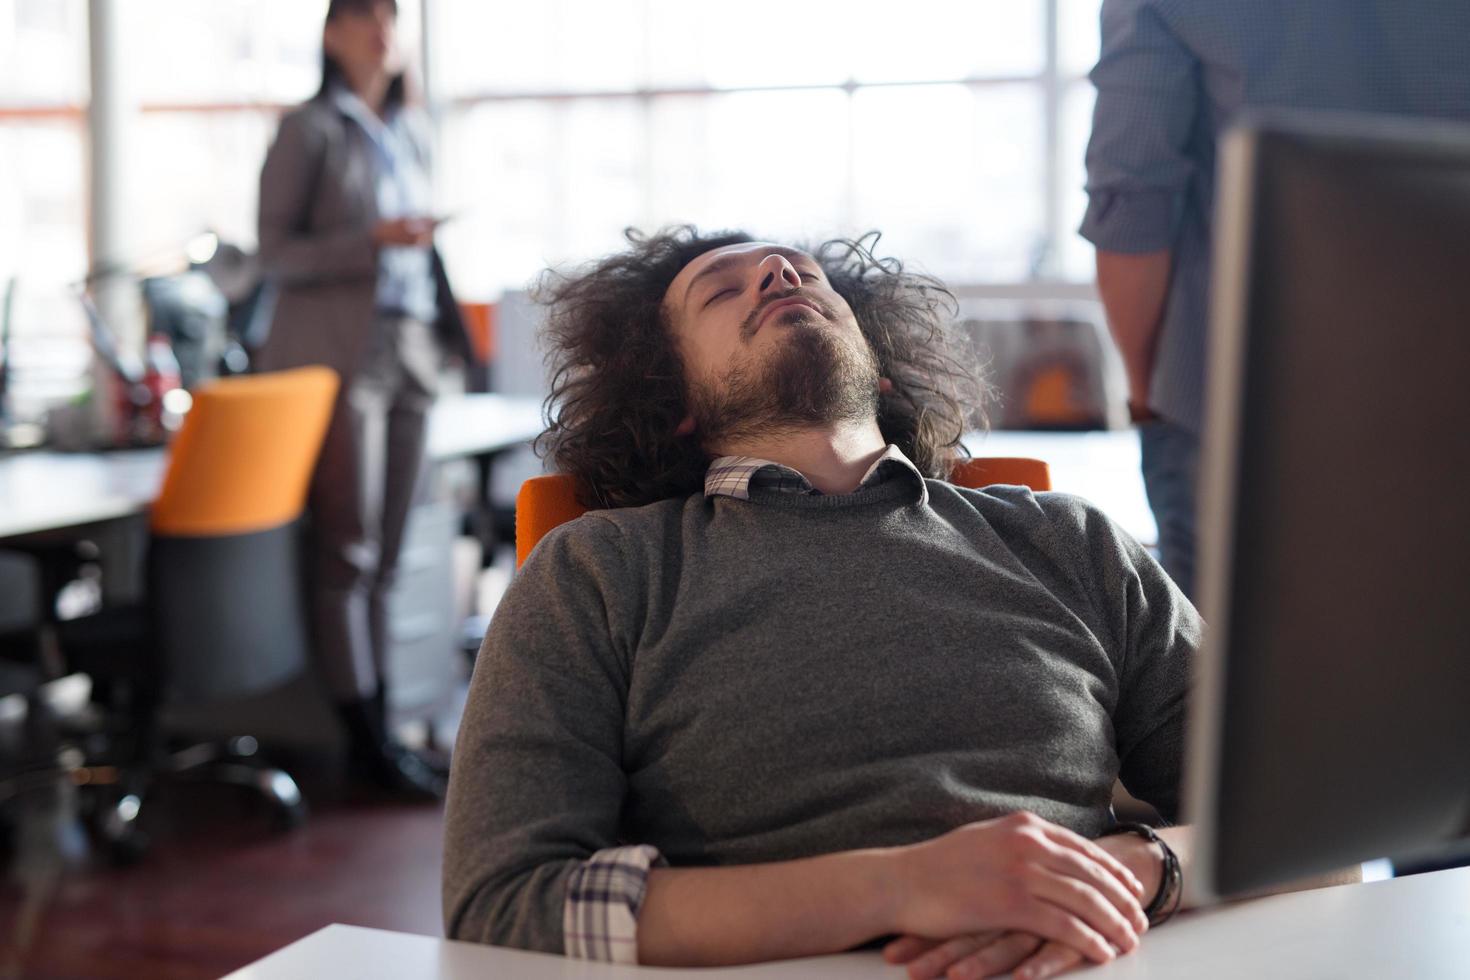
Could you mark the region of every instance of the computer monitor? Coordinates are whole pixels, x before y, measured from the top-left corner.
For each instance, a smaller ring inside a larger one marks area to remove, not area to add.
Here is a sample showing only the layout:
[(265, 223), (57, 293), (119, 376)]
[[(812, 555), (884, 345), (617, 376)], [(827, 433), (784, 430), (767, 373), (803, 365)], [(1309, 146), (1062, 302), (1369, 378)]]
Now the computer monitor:
[(1227, 135), (1222, 148), (1200, 509), (1200, 604), (1208, 629), (1192, 706), (1186, 818), (1198, 826), (1197, 863), (1189, 885), (1199, 900), (1234, 895), (1369, 860), (1459, 851), (1470, 828), (1470, 128), (1360, 117), (1260, 115)]

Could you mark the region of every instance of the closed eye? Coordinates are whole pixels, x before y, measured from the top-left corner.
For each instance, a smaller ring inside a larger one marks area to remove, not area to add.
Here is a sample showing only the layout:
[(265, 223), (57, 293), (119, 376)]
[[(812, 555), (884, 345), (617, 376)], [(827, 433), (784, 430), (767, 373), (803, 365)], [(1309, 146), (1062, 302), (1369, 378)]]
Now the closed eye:
[(727, 296), (735, 294), (740, 291), (734, 287), (729, 287), (720, 290), (711, 295), (704, 305), (706, 307)]

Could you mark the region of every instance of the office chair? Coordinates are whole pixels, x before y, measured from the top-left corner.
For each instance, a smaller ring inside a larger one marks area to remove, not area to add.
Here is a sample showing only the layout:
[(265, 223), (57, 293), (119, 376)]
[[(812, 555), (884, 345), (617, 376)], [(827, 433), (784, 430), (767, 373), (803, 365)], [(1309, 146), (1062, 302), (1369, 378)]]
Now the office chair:
[(161, 490), (150, 511), (144, 606), (110, 611), (62, 624), (62, 648), (72, 667), (91, 675), (125, 725), (104, 767), (90, 767), (93, 780), (112, 789), (94, 811), (94, 826), (120, 859), (136, 857), (147, 843), (137, 829), (139, 810), (149, 786), (160, 776), (188, 775), (254, 787), (274, 803), (277, 822), (285, 828), (301, 823), (307, 813), (299, 789), (289, 775), (252, 759), (256, 743), (250, 736), (166, 752), (157, 714), (166, 702), (206, 703), (250, 696), (286, 682), (306, 668), (309, 645), (299, 547), (299, 520), (338, 389), (337, 375), (326, 367), (309, 368), (224, 379), (200, 387), (174, 444)]
[[(517, 569), (522, 565), (536, 544), (550, 530), (585, 513), (589, 509), (578, 500), (576, 480), (568, 474), (552, 474), (527, 479), (517, 494), (516, 525)], [(1011, 484), (1027, 486), (1035, 491), (1048, 491), (1051, 487), (1049, 465), (1041, 460), (1023, 457), (980, 457), (960, 461), (955, 465), (950, 482), (960, 486), (977, 488), (994, 484)]]

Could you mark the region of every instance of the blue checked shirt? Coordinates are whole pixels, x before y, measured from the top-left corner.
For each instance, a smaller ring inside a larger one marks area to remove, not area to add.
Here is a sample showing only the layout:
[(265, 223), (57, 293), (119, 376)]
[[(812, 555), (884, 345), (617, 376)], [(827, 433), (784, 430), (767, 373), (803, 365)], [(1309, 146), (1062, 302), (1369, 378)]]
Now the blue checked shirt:
[[(637, 919), (646, 891), (648, 870), (666, 864), (658, 849), (647, 844), (598, 850), (571, 874), (563, 910), (564, 952), (569, 957), (627, 964), (637, 964)], [(753, 457), (726, 456), (715, 459), (705, 474), (705, 497), (724, 496), (749, 501), (752, 490), (805, 494), (821, 493), (800, 472), (781, 464)], [(857, 493), (893, 478), (910, 475), (923, 485), (924, 476), (897, 446), (890, 445), (863, 475)]]
[(1369, 112), (1470, 120), (1470, 0), (1103, 0), (1100, 59), (1090, 76), (1097, 90), (1093, 132), (1086, 155), (1089, 204), (1079, 233), (1103, 250), (1130, 254), (1172, 249), (1174, 269), (1156, 354), (1149, 404), (1159, 414), (1197, 432), (1200, 426), (1206, 343), (1211, 217), (1215, 191), (1216, 138), (1246, 106)]
[[(403, 108), (391, 113), (386, 121), (374, 114), (362, 100), (346, 87), (338, 86), (332, 96), (335, 105), (362, 129), (373, 148), (377, 213), (381, 219), (428, 216), (433, 209), (428, 171), (416, 145), (410, 123)], [(429, 249), (424, 247), (386, 246), (379, 250), (379, 267), (376, 303), (378, 311), (411, 316), (425, 323), (433, 322), (437, 314), (437, 290)]]

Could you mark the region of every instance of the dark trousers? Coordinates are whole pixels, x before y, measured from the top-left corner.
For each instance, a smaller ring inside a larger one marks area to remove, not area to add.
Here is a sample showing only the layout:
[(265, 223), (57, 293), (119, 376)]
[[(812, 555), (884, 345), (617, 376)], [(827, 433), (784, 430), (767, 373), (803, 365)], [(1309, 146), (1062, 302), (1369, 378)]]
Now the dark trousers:
[(313, 579), (313, 622), (319, 665), (331, 695), (340, 703), (371, 698), (384, 686), (388, 636), (387, 598), (394, 581), (406, 522), (425, 457), (427, 414), (433, 400), (438, 353), (429, 325), (410, 318), (382, 315), (376, 321), (371, 350), (362, 371), (345, 383), (339, 395), (314, 477), (310, 500), (314, 532)]
[(1141, 467), (1149, 504), (1158, 525), (1158, 543), (1161, 565), (1191, 602), (1195, 601), (1196, 508), (1198, 479), (1199, 437), (1193, 432), (1166, 419), (1157, 419), (1140, 424)]

